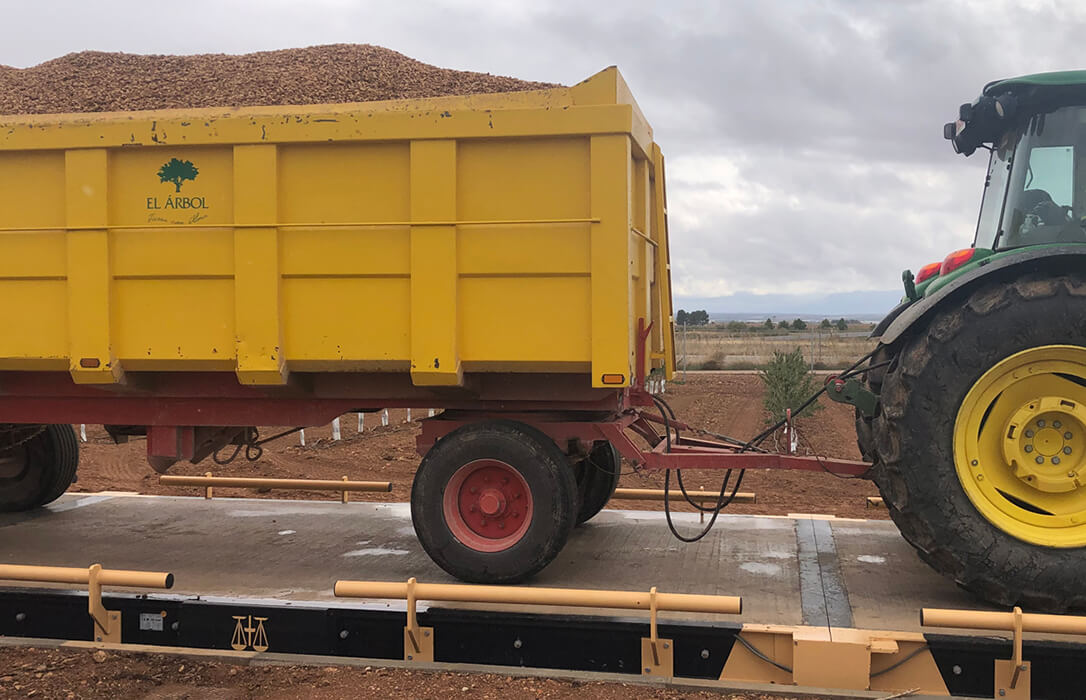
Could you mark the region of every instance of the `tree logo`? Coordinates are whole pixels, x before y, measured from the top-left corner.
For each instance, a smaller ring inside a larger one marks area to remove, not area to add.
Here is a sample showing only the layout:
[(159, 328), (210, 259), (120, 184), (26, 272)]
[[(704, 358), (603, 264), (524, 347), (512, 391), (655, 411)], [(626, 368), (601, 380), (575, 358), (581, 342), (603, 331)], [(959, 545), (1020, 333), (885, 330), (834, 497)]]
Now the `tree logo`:
[(182, 161), (177, 158), (173, 158), (162, 166), (157, 173), (162, 183), (168, 182), (175, 185), (175, 192), (180, 192), (183, 181), (188, 180), (195, 180), (199, 172), (196, 166), (190, 161), (186, 160)]

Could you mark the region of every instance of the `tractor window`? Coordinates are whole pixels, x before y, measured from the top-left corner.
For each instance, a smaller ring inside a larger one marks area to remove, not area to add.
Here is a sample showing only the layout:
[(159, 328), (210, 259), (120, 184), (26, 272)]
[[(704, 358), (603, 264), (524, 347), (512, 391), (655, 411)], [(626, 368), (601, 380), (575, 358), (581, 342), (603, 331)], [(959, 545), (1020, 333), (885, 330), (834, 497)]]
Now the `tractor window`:
[(1061, 108), (1047, 114), (1035, 115), (1012, 135), (1017, 142), (1011, 162), (1006, 196), (995, 244), (998, 249), (1046, 243), (1073, 242), (1086, 242), (1086, 233), (1079, 212), (1084, 204), (1082, 193), (1076, 193), (1075, 160), (1077, 153), (1076, 143), (1086, 139), (1086, 108), (1076, 106)]
[(991, 155), (989, 167), (984, 189), (974, 245), (982, 247), (991, 246), (998, 230), (1010, 167), (1010, 154), (1013, 150), (1013, 142), (1010, 148), (1004, 146), (994, 149)]
[(1038, 147), (1031, 150), (1029, 158), (1029, 171), (1026, 185), (1026, 189), (1039, 189), (1048, 193), (1054, 203), (1062, 207), (1070, 207), (1072, 202), (1072, 191), (1074, 154), (1073, 147), (1057, 146)]

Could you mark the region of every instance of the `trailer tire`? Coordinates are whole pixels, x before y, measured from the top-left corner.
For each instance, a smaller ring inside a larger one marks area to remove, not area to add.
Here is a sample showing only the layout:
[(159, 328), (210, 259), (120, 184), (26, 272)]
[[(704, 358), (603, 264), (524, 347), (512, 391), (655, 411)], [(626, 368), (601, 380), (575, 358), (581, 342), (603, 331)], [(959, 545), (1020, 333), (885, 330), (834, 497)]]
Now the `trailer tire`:
[(501, 584), (523, 581), (544, 568), (558, 555), (572, 531), (577, 513), (577, 486), (570, 462), (553, 441), (537, 429), (513, 421), (495, 420), (466, 425), (441, 438), (424, 457), (415, 475), (411, 497), (412, 522), (421, 545), (434, 562), (454, 577), (470, 583)]
[(0, 512), (15, 512), (28, 510), (42, 506), (55, 500), (63, 494), (74, 480), (79, 460), (79, 444), (71, 424), (46, 425), (36, 436), (0, 455)]
[[(1022, 411), (1042, 410), (1049, 394), (1072, 397), (1071, 408), (1086, 402), (1086, 377), (1067, 379), (1072, 367), (1086, 368), (1086, 318), (1079, 309), (1086, 300), (1086, 279), (1076, 275), (1034, 276), (978, 288), (962, 303), (939, 310), (924, 330), (909, 339), (882, 384), (881, 411), (872, 424), (877, 458), (872, 475), (898, 528), (928, 564), (980, 598), (999, 605), (1016, 605), (1035, 611), (1056, 612), (1086, 608), (1086, 549), (1081, 514), (1086, 507), (1086, 492), (1071, 481), (1060, 483), (1068, 466), (1080, 464), (1079, 446), (1064, 454), (1062, 445), (1014, 448), (1018, 440), (1041, 438), (1036, 424), (1044, 415), (1020, 420)], [(1079, 441), (1086, 423), (1067, 417), (1053, 441), (1070, 434)], [(1041, 458), (1042, 449), (1065, 459), (1059, 469), (1021, 465)], [(1009, 463), (997, 457), (1009, 449), (1022, 449), (1031, 459)], [(1042, 479), (1053, 480), (1055, 485), (1041, 489)], [(1044, 377), (1049, 384), (1023, 384)], [(1033, 478), (1034, 469), (1049, 469)]]
[(580, 501), (580, 507), (576, 521), (577, 525), (583, 524), (599, 513), (606, 505), (613, 495), (618, 484), (621, 472), (621, 457), (618, 451), (609, 441), (601, 440), (594, 443), (592, 449), (586, 457), (575, 464), (574, 469)]

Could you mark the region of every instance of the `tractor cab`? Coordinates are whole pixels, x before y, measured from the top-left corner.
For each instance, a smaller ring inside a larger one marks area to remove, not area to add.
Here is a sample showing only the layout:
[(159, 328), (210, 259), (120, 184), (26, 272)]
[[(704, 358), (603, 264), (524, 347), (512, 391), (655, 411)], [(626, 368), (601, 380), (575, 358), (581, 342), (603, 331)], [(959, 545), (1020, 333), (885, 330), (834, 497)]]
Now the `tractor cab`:
[(990, 83), (976, 101), (961, 106), (958, 120), (944, 126), (944, 136), (951, 141), (956, 151), (968, 156), (981, 147), (990, 151), (988, 174), (973, 247), (996, 251), (1032, 245), (1086, 243), (1086, 72), (1067, 72), (1029, 76)]
[[(980, 148), (989, 151), (989, 166), (973, 245), (920, 268), (916, 273), (904, 272), (906, 305), (944, 290), (986, 266), (993, 268), (1022, 262), (1031, 255), (1065, 255), (1067, 245), (1079, 253), (1086, 252), (1086, 220), (1086, 70), (1035, 75), (989, 83), (975, 101), (960, 106), (958, 120), (944, 125), (944, 137), (952, 142), (955, 151), (969, 157)], [(881, 323), (877, 335), (887, 328), (896, 316)]]

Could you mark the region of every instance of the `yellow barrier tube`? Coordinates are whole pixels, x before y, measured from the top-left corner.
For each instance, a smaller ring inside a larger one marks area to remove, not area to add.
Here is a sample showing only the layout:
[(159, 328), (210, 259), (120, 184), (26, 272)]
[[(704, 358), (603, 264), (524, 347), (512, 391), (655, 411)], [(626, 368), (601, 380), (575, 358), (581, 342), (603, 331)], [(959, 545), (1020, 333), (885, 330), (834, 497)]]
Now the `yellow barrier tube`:
[[(90, 582), (90, 570), (86, 568), (0, 564), (0, 580), (9, 580), (50, 583), (87, 584)], [(168, 589), (172, 587), (174, 578), (172, 573), (140, 571), (102, 569), (97, 579), (101, 585), (147, 588)]]
[(305, 479), (277, 479), (230, 477), (180, 476), (168, 475), (159, 477), (160, 485), (177, 486), (243, 488), (256, 488), (302, 490), (356, 491), (363, 492), (391, 492), (392, 482), (362, 481), (311, 480)]
[[(1000, 612), (923, 608), (921, 612), (921, 625), (931, 627), (1010, 631), (1015, 631), (1015, 612)], [(1021, 631), (1055, 634), (1086, 635), (1086, 617), (1076, 616), (1021, 613)]]
[[(616, 499), (625, 500), (664, 501), (664, 491), (655, 489), (623, 488), (617, 488), (612, 496), (612, 500)], [(715, 504), (719, 498), (719, 492), (709, 492), (688, 490), (687, 494), (691, 500), (700, 503), (708, 503)], [(756, 494), (748, 492), (738, 492), (731, 502), (736, 503), (756, 503)], [(682, 494), (678, 489), (670, 490), (670, 502), (684, 502), (685, 500)]]
[[(503, 586), (483, 586), (416, 583), (414, 589), (414, 597), (420, 600), (483, 603), (632, 609), (649, 610), (651, 606), (650, 592), (642, 592)], [(656, 609), (669, 611), (726, 614), (741, 614), (743, 600), (737, 596), (726, 596), (661, 593), (656, 594)], [(337, 597), (407, 599), (409, 584), (402, 582), (375, 582), (342, 580), (335, 583), (334, 592)]]

